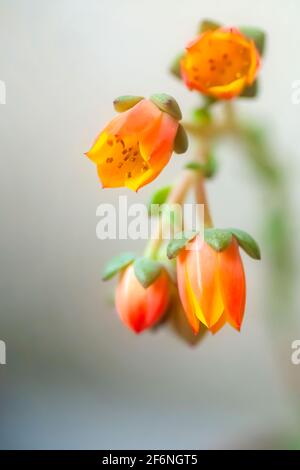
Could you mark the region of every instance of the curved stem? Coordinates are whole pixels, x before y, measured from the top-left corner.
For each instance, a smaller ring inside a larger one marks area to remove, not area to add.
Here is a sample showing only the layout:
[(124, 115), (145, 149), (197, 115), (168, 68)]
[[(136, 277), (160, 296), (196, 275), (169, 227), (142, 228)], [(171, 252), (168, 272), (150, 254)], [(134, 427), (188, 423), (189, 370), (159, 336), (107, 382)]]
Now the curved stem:
[(205, 228), (209, 228), (213, 226), (213, 223), (209, 206), (206, 194), (205, 185), (205, 179), (203, 175), (204, 174), (200, 174), (196, 183), (195, 189), (195, 193), (196, 201), (199, 204), (203, 204), (204, 206), (204, 226)]
[[(204, 228), (208, 228), (213, 226), (213, 224), (205, 187), (205, 178), (202, 172), (199, 172), (197, 180), (195, 186), (195, 197), (197, 204), (200, 204), (204, 206)], [(206, 164), (208, 160), (210, 151), (210, 138), (208, 137), (204, 138), (204, 136), (201, 140), (201, 146), (198, 157), (200, 159), (201, 163)]]
[[(168, 204), (182, 204), (186, 196), (188, 191), (194, 182), (195, 180), (195, 175), (194, 171), (185, 170), (181, 179), (177, 185), (175, 185), (171, 191), (167, 201)], [(159, 220), (156, 233), (154, 237), (150, 240), (145, 250), (144, 255), (153, 258), (155, 258), (160, 247), (163, 241), (163, 224), (162, 215), (161, 213)]]

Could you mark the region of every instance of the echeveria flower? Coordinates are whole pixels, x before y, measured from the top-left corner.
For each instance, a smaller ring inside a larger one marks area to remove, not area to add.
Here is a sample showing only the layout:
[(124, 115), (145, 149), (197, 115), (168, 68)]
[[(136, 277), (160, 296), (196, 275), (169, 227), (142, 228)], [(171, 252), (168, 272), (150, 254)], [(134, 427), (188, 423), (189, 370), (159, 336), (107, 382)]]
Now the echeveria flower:
[[(162, 170), (168, 162), (174, 149), (177, 132), (180, 128), (178, 121), (181, 117), (179, 108), (175, 100), (167, 95), (153, 95), (152, 100), (140, 98), (138, 102), (131, 107), (114, 118), (99, 135), (92, 147), (86, 154), (97, 166), (99, 177), (104, 187), (121, 187), (125, 186), (135, 191), (152, 181)], [(123, 105), (128, 103), (130, 97), (124, 97), (128, 99), (123, 101)], [(118, 101), (117, 109), (122, 105)]]
[(255, 45), (254, 41), (243, 35), (238, 29), (232, 28), (219, 28), (214, 30), (210, 30), (205, 32), (187, 46), (186, 52), (181, 61), (181, 72), (183, 79), (188, 87), (199, 91), (204, 94), (219, 99), (229, 99), (239, 95), (243, 91), (245, 87), (249, 86), (254, 82), (260, 62), (259, 54)]
[(233, 237), (231, 242), (223, 251), (217, 252), (197, 235), (190, 244), (189, 249), (184, 248), (177, 257), (177, 275), (179, 295), (188, 320), (195, 334), (198, 334), (201, 322), (214, 333), (228, 321), (235, 329), (240, 330), (245, 308), (246, 290), (244, 271), (237, 240)]

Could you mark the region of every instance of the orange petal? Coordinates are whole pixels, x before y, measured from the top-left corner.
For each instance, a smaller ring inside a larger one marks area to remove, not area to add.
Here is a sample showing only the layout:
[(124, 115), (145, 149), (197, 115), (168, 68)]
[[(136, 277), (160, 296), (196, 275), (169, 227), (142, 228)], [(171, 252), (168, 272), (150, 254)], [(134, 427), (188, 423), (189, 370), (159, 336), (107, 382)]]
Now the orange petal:
[(162, 272), (155, 282), (146, 289), (141, 285), (135, 276), (133, 265), (131, 265), (121, 273), (115, 296), (116, 308), (122, 321), (131, 329), (137, 333), (154, 325), (162, 316), (165, 312), (169, 301), (169, 278), (165, 271)]
[(236, 329), (240, 329), (245, 309), (246, 293), (246, 287), (244, 271), (242, 261), (240, 255), (237, 241), (233, 238), (231, 244), (223, 251), (219, 253), (219, 270), (220, 286), (226, 314), (228, 316), (228, 320)]
[(208, 88), (207, 91), (210, 95), (217, 98), (226, 99), (230, 99), (240, 94), (244, 88), (246, 83), (246, 77), (242, 78), (234, 81), (228, 84), (229, 85), (216, 86)]
[(177, 257), (177, 278), (178, 288), (180, 299), (188, 321), (194, 333), (194, 334), (198, 334), (200, 327), (200, 322), (194, 312), (194, 307), (189, 294), (189, 289), (187, 284), (189, 281), (186, 274), (186, 260), (188, 252), (186, 250), (182, 250)]
[(225, 314), (223, 313), (219, 319), (218, 322), (213, 325), (210, 329), (210, 330), (212, 334), (216, 334), (226, 323), (227, 319)]
[(158, 119), (163, 112), (158, 109), (156, 105), (149, 100), (143, 99), (132, 108), (122, 114), (123, 119), (123, 123), (118, 131), (118, 135), (123, 136), (134, 134), (136, 135), (146, 130), (149, 126), (151, 127), (154, 121)]
[(190, 289), (189, 293), (194, 307), (195, 314), (203, 324), (210, 328), (218, 321), (223, 312), (224, 308), (218, 280), (218, 263), (217, 254), (207, 243), (203, 242), (198, 235), (191, 243), (188, 252), (186, 264), (186, 268), (190, 285)]
[(128, 136), (137, 140), (137, 135), (152, 126), (160, 117), (162, 113), (151, 101), (143, 99), (132, 108), (124, 112), (119, 114), (114, 118), (110, 122), (97, 137), (91, 148), (86, 154), (89, 158), (97, 164), (100, 164), (105, 157), (109, 156), (109, 152), (112, 150), (109, 145), (110, 140), (116, 138), (122, 139)]
[(256, 48), (254, 42), (245, 37), (241, 32), (234, 28), (221, 28), (205, 32), (188, 45), (185, 55), (181, 61), (181, 71), (183, 79), (190, 89), (195, 89), (205, 94), (223, 99), (229, 99), (240, 94), (246, 85), (252, 84), (255, 78), (259, 64), (259, 56)]

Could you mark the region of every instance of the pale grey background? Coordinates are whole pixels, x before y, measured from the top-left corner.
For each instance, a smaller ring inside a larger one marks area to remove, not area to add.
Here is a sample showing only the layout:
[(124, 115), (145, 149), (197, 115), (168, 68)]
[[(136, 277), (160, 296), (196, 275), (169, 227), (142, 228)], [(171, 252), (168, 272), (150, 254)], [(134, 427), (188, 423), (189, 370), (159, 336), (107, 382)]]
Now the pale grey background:
[[(265, 264), (245, 259), (248, 281), (247, 313), (241, 335), (227, 328), (195, 349), (190, 349), (167, 331), (136, 337), (122, 326), (113, 310), (107, 303), (113, 284), (101, 285), (100, 274), (104, 262), (122, 249), (142, 248), (143, 243), (106, 241), (101, 243), (96, 237), (96, 208), (100, 202), (116, 202), (119, 194), (127, 193), (131, 201), (146, 201), (153, 188), (149, 186), (136, 195), (122, 190), (100, 191), (94, 166), (83, 155), (104, 123), (113, 116), (112, 101), (117, 95), (129, 93), (147, 95), (162, 91), (174, 94), (186, 113), (196, 102), (196, 97), (167, 73), (166, 67), (175, 54), (193, 37), (199, 20), (204, 17), (214, 18), (229, 25), (247, 24), (260, 26), (269, 33), (268, 51), (262, 71), (263, 90), (259, 100), (239, 104), (240, 112), (269, 120), (281, 163), (291, 169), (290, 192), (296, 225), (299, 206), (299, 137), (300, 105), (292, 105), (291, 83), (300, 77), (299, 49), (300, 45), (300, 3), (296, 0), (225, 0), (151, 0), (0, 0), (0, 77), (7, 86), (7, 104), (0, 106), (1, 134), (0, 144), (1, 162), (1, 301), (0, 338), (7, 342), (7, 366), (0, 366), (0, 448), (201, 448), (247, 446), (255, 437), (294, 426), (294, 416), (290, 398), (278, 366), (277, 352), (286, 368), (290, 367), (290, 342), (300, 336), (300, 328), (290, 331), (280, 344), (273, 343), (265, 315)], [(258, 185), (235, 150), (226, 144), (220, 154), (221, 173), (208, 187), (215, 221), (219, 226), (241, 226), (260, 239), (260, 198)], [(156, 182), (162, 184), (169, 182), (182, 167), (184, 157), (174, 157)], [(290, 372), (299, 376), (300, 368), (294, 366)]]

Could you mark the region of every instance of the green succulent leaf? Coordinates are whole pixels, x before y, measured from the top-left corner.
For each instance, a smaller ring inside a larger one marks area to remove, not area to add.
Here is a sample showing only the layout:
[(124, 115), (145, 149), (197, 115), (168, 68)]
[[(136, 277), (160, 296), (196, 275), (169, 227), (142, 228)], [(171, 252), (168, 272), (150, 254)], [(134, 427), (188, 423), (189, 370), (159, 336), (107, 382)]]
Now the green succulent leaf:
[(188, 148), (188, 138), (186, 132), (184, 128), (180, 123), (178, 127), (178, 128), (174, 142), (174, 152), (178, 154), (182, 154), (186, 152)]
[(203, 19), (200, 24), (199, 31), (201, 33), (211, 30), (219, 29), (218, 28), (222, 25), (217, 22), (213, 20), (207, 19)]
[(136, 257), (133, 253), (128, 252), (124, 252), (111, 259), (107, 264), (104, 269), (102, 276), (102, 280), (106, 281), (110, 279), (114, 276), (121, 270), (125, 268), (130, 264), (133, 262)]
[(209, 228), (210, 229), (205, 229), (204, 234), (204, 236), (205, 242), (209, 244), (215, 251), (219, 252), (224, 250), (228, 247), (232, 240), (232, 235), (230, 231), (225, 229)]
[(181, 232), (173, 239), (168, 243), (167, 250), (167, 256), (170, 260), (171, 259), (175, 258), (183, 248), (185, 248), (188, 243), (196, 236), (198, 232), (192, 231), (188, 232)]
[(184, 168), (192, 170), (197, 171), (201, 171), (206, 178), (210, 178), (214, 176), (217, 170), (217, 165), (215, 157), (212, 154), (208, 159), (207, 163), (203, 164), (203, 163), (193, 161), (188, 163)]
[(177, 55), (171, 64), (169, 71), (177, 78), (180, 79), (182, 79), (180, 67), (180, 62), (184, 55), (184, 53), (182, 53)]
[(169, 114), (174, 118), (177, 120), (181, 120), (182, 118), (182, 114), (179, 106), (176, 100), (171, 96), (167, 94), (163, 93), (159, 94), (155, 94), (151, 96), (150, 95), (150, 100), (161, 110)]
[(260, 249), (256, 241), (246, 232), (238, 229), (230, 228), (228, 229), (237, 240), (239, 245), (248, 255), (254, 259), (259, 260), (261, 259), (261, 256)]
[(192, 117), (195, 122), (200, 125), (205, 125), (211, 123), (212, 119), (212, 117), (209, 107), (205, 106), (203, 107), (197, 108), (193, 110)]
[(143, 287), (146, 288), (150, 286), (158, 277), (161, 272), (162, 268), (162, 264), (149, 258), (138, 258), (134, 263), (134, 269), (135, 275)]
[(191, 161), (185, 165), (185, 168), (188, 169), (196, 171), (203, 171), (205, 165), (199, 162), (195, 161)]
[(149, 214), (153, 215), (157, 215), (157, 213), (153, 211), (153, 206), (158, 209), (158, 213), (159, 211), (159, 206), (165, 203), (167, 200), (171, 190), (172, 190), (172, 186), (167, 186), (160, 188), (152, 194), (148, 206), (148, 210)]
[(238, 96), (242, 97), (249, 98), (254, 98), (258, 95), (259, 89), (259, 87), (258, 80), (255, 80), (252, 85), (249, 86), (245, 88), (241, 94)]
[(126, 111), (134, 106), (143, 99), (145, 98), (140, 96), (138, 96), (126, 95), (116, 98), (113, 102), (114, 107), (117, 112), (122, 112)]
[(263, 55), (265, 47), (266, 39), (266, 35), (264, 31), (258, 28), (254, 27), (240, 27), (239, 30), (248, 38), (253, 40), (260, 55)]

